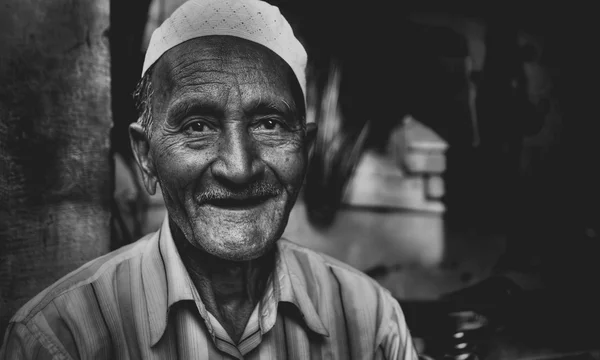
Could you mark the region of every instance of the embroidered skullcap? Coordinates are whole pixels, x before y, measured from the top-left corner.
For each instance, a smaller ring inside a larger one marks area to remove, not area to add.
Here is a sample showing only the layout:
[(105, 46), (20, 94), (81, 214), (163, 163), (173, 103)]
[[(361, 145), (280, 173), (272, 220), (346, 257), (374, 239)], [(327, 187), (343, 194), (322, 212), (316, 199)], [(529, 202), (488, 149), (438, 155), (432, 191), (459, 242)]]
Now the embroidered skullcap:
[(277, 7), (260, 0), (189, 0), (183, 4), (153, 32), (145, 57), (142, 73), (142, 78), (147, 70), (168, 50), (188, 40), (200, 37), (214, 35), (228, 35), (248, 40), (263, 45), (277, 54), (290, 66), (299, 83), (306, 101), (306, 71), (307, 55), (305, 49), (295, 36), (291, 27)]

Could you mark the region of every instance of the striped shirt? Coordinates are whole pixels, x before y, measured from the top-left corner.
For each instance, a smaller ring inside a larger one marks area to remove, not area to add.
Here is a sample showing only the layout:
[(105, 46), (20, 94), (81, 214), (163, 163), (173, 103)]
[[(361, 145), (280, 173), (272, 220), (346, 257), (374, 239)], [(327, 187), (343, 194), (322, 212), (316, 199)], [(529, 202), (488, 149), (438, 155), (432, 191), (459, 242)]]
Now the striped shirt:
[(370, 359), (418, 359), (399, 304), (390, 293), (364, 274), (332, 258), (281, 239), (277, 243), (276, 265), (264, 295), (256, 306), (238, 343), (234, 343), (223, 327), (205, 307), (178, 253), (166, 219), (160, 230), (134, 243), (89, 262), (61, 279), (24, 305), (10, 321), (0, 353), (0, 359)]

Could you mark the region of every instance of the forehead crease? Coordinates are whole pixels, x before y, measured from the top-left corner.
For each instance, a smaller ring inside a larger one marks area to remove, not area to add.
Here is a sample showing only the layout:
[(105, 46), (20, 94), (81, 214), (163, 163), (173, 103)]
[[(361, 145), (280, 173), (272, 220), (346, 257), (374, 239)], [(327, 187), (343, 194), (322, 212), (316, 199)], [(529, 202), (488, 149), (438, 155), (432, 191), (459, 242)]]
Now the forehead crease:
[(173, 92), (186, 92), (191, 91), (195, 92), (228, 91), (234, 90), (241, 93), (267, 93), (273, 91), (282, 92), (278, 85), (284, 85), (277, 76), (273, 76), (274, 74), (265, 72), (260, 66), (247, 66), (228, 68), (209, 69), (205, 67), (188, 66), (184, 71), (178, 73), (171, 78), (174, 80)]
[(246, 72), (227, 72), (204, 71), (200, 72), (195, 72), (193, 76), (181, 78), (176, 82), (171, 92), (177, 97), (190, 93), (194, 93), (204, 97), (218, 98), (222, 97), (237, 96), (243, 98), (254, 94), (263, 97), (270, 97), (276, 98), (282, 95), (282, 90), (269, 81), (267, 76), (254, 76), (250, 75)]
[[(279, 102), (284, 98), (288, 98), (290, 87), (285, 65), (276, 55), (250, 44), (233, 42), (216, 43), (206, 42), (202, 39), (196, 39), (201, 41), (193, 41), (181, 44), (168, 51), (160, 62), (162, 82), (159, 86), (171, 100), (187, 94), (193, 93), (215, 99), (231, 96), (240, 96), (252, 102), (257, 97), (264, 101), (273, 102)], [(237, 94), (231, 94), (232, 89)]]
[(269, 78), (274, 78), (274, 70), (266, 66), (256, 59), (251, 57), (231, 57), (227, 58), (217, 57), (195, 57), (186, 56), (175, 59), (168, 68), (168, 75), (173, 79), (180, 80), (186, 82), (235, 82), (244, 83), (260, 81), (266, 82)]

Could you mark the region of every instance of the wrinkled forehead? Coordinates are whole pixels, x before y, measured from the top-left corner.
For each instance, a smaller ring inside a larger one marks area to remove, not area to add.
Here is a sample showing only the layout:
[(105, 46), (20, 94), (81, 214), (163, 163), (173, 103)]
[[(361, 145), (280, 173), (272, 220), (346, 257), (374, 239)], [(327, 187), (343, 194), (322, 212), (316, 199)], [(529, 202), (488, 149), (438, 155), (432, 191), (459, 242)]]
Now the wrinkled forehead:
[(153, 71), (153, 81), (162, 92), (173, 92), (182, 87), (187, 87), (197, 81), (202, 83), (236, 81), (246, 81), (277, 88), (277, 90), (292, 93), (296, 81), (293, 72), (287, 63), (271, 50), (259, 44), (244, 39), (227, 36), (208, 36), (190, 40), (176, 46), (166, 52), (157, 62)]

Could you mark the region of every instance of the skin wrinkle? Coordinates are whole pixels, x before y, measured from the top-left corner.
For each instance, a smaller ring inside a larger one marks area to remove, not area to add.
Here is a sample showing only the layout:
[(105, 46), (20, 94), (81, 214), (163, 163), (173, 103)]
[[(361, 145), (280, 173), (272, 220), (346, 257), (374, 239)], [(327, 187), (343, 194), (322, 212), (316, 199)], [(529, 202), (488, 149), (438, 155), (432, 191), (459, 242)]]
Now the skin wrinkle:
[[(138, 121), (145, 127), (146, 134), (150, 137), (153, 133), (152, 129), (153, 121), (152, 112), (150, 108), (152, 108), (154, 87), (152, 85), (152, 80), (154, 76), (156, 64), (153, 64), (147, 71), (142, 80), (138, 85), (134, 94), (138, 108), (142, 115)], [(300, 91), (298, 86), (294, 88), (295, 92), (294, 96), (302, 104), (302, 108), (304, 108), (301, 91)], [(212, 44), (224, 44), (218, 37), (210, 36), (211, 40), (214, 40)], [(251, 57), (237, 51), (236, 53), (245, 58), (252, 59), (257, 59), (256, 53)], [(207, 59), (218, 62), (222, 62), (221, 57), (212, 57), (208, 56)], [(301, 114), (302, 119), (301, 128), (305, 131), (306, 122), (305, 124), (304, 114)], [(288, 76), (294, 79), (293, 82), (296, 82), (295, 77), (291, 71), (288, 71)], [(170, 77), (166, 76), (162, 81), (166, 82), (170, 81)], [(173, 61), (179, 61), (182, 59), (176, 59)], [(200, 51), (204, 51), (206, 49), (200, 49)]]
[[(285, 229), (289, 214), (301, 187), (307, 164), (307, 146), (314, 137), (314, 125), (308, 128), (297, 111), (298, 100), (304, 108), (303, 98), (297, 97), (299, 87), (289, 66), (270, 50), (249, 41), (224, 36), (195, 39), (172, 48), (156, 63), (151, 75), (155, 91), (152, 100), (152, 136), (148, 135), (139, 123), (131, 125), (132, 146), (143, 171), (145, 185), (151, 193), (157, 181), (161, 186), (175, 243), (206, 307), (224, 327), (235, 342), (239, 341), (251, 312), (264, 292), (266, 280), (273, 269), (274, 245)], [(227, 206), (240, 203), (254, 205), (236, 210)], [(189, 124), (198, 121), (210, 126), (189, 128)], [(265, 120), (272, 121), (267, 128)]]

